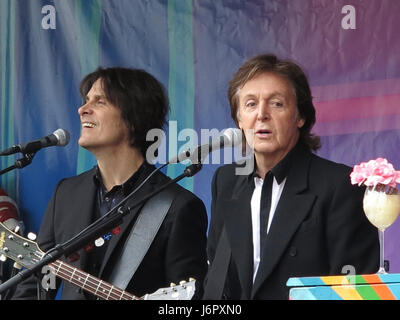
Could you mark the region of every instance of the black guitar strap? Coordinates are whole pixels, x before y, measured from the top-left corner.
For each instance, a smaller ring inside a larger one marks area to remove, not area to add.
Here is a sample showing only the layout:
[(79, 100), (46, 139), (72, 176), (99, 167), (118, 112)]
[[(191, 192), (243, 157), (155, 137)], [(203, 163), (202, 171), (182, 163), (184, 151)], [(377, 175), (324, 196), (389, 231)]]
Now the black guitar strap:
[(171, 188), (167, 188), (154, 196), (145, 203), (124, 245), (121, 256), (115, 266), (109, 279), (115, 286), (125, 290), (148, 250), (160, 227), (171, 205), (174, 198), (174, 195)]
[(203, 300), (221, 300), (224, 288), (229, 265), (231, 256), (231, 251), (226, 232), (225, 227), (224, 227), (218, 243), (216, 251), (214, 260), (210, 267), (207, 277), (208, 279), (205, 286)]

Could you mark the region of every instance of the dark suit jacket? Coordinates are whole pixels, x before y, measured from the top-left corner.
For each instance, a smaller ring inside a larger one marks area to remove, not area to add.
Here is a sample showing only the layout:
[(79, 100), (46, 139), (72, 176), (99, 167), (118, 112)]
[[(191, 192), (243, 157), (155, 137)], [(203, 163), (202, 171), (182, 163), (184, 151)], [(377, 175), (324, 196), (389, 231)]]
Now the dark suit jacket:
[[(287, 279), (291, 277), (334, 275), (340, 274), (344, 265), (354, 265), (357, 274), (377, 272), (379, 263), (379, 246), (377, 230), (367, 221), (362, 208), (363, 188), (350, 185), (349, 175), (351, 168), (321, 158), (311, 153), (300, 145), (294, 155), (285, 186), (276, 210), (267, 238), (267, 245), (263, 254), (266, 258), (261, 260), (256, 278), (253, 285), (253, 251), (250, 201), (253, 189), (249, 186), (248, 177), (235, 175), (236, 164), (219, 167), (213, 178), (212, 191), (212, 212), (210, 230), (208, 240), (208, 253), (211, 264), (207, 278), (204, 299), (288, 299)], [(216, 259), (216, 250), (223, 227), (226, 231), (230, 261), (228, 271), (210, 271), (219, 267), (212, 264)], [(215, 297), (215, 282), (222, 278), (225, 285), (220, 296)]]
[[(176, 184), (172, 186), (175, 196), (171, 206), (154, 240), (126, 289), (129, 292), (138, 296), (153, 292), (162, 287), (168, 287), (171, 282), (178, 283), (191, 277), (195, 278), (198, 283), (202, 283), (207, 269), (206, 254), (206, 241), (207, 219), (206, 211), (203, 202), (190, 192)], [(96, 190), (93, 178), (95, 171), (93, 169), (78, 176), (63, 180), (58, 184), (46, 211), (38, 236), (38, 242), (41, 248), (45, 251), (68, 240), (78, 233), (92, 222), (92, 213), (95, 207)], [(100, 271), (100, 278), (106, 281), (108, 275), (117, 259), (121, 248), (136, 214), (143, 207), (136, 207), (123, 221), (120, 234), (112, 237), (108, 244)], [(140, 199), (168, 181), (167, 177), (158, 171), (143, 186), (133, 199)], [(36, 299), (35, 279), (31, 278), (20, 284), (12, 299)], [(88, 297), (76, 286), (65, 282), (63, 286), (62, 299), (84, 299)], [(84, 250), (79, 250), (80, 260), (70, 264), (80, 269), (86, 270), (88, 257)], [(56, 290), (50, 290), (49, 298), (53, 298)]]

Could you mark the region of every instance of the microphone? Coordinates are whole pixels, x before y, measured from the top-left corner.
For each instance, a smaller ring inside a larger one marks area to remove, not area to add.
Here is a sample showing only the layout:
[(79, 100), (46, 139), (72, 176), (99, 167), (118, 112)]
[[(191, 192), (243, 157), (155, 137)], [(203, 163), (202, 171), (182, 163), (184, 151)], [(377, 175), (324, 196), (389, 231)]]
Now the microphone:
[(201, 163), (206, 157), (210, 153), (225, 147), (234, 147), (238, 145), (242, 142), (242, 133), (240, 129), (234, 128), (229, 128), (224, 130), (223, 134), (218, 137), (213, 139), (211, 143), (198, 146), (192, 151), (188, 150), (171, 159), (170, 159), (168, 163), (174, 163), (181, 162), (187, 159), (190, 159), (192, 163)]
[(49, 135), (40, 139), (36, 140), (23, 144), (15, 145), (11, 147), (0, 152), (0, 156), (9, 155), (19, 152), (26, 154), (33, 153), (43, 148), (51, 146), (64, 146), (68, 144), (70, 139), (70, 135), (68, 131), (63, 129), (58, 129)]

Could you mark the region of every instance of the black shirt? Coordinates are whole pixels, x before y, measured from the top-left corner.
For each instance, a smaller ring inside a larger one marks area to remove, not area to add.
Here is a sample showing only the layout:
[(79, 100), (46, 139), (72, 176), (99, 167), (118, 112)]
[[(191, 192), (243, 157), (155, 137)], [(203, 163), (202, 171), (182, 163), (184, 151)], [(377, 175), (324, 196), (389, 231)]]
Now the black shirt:
[[(109, 192), (105, 187), (98, 167), (96, 168), (96, 172), (93, 177), (97, 190), (95, 210), (94, 211), (92, 217), (93, 222), (103, 216), (116, 206), (138, 186), (155, 167), (152, 166), (145, 161), (139, 168), (126, 182), (121, 185), (115, 185)], [(94, 246), (92, 248), (88, 253), (88, 261), (87, 268), (88, 272), (94, 276), (99, 276), (100, 268), (107, 248), (108, 242), (112, 236), (112, 232), (109, 232), (95, 242)]]

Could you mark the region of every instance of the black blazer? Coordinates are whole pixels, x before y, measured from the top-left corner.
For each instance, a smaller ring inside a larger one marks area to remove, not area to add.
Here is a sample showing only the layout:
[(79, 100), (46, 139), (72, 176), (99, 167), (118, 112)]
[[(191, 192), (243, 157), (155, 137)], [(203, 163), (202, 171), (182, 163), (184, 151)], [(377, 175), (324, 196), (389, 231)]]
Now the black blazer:
[[(176, 184), (173, 185), (175, 197), (171, 206), (154, 240), (126, 289), (129, 292), (138, 296), (153, 292), (162, 287), (168, 287), (171, 282), (177, 283), (190, 277), (196, 278), (197, 283), (202, 283), (207, 270), (206, 251), (207, 214), (203, 202), (190, 192)], [(47, 208), (38, 236), (38, 243), (43, 250), (47, 250), (70, 239), (92, 222), (92, 214), (95, 207), (96, 190), (93, 178), (96, 170), (92, 169), (78, 176), (63, 180), (58, 184)], [(136, 207), (123, 221), (120, 234), (112, 237), (108, 244), (101, 267), (99, 277), (107, 282), (107, 277), (118, 257), (118, 253), (124, 242), (132, 224), (132, 219), (142, 207)], [(36, 299), (36, 281), (32, 278), (25, 281), (18, 286), (12, 299)], [(158, 171), (140, 190), (134, 199), (140, 199), (165, 183), (170, 179)], [(86, 294), (76, 286), (69, 283), (64, 282), (63, 286), (62, 299), (87, 299)], [(87, 267), (88, 254), (83, 250), (79, 250), (80, 259), (71, 264), (84, 271)], [(56, 290), (50, 290), (47, 298), (53, 298)]]
[[(378, 271), (379, 259), (379, 246), (377, 229), (370, 224), (363, 212), (362, 203), (364, 189), (351, 185), (349, 175), (351, 168), (318, 157), (301, 146), (295, 153), (280, 200), (277, 206), (267, 239), (267, 243), (264, 254), (267, 258), (261, 260), (256, 278), (253, 285), (253, 250), (250, 200), (252, 195), (252, 189), (247, 176), (235, 176), (236, 165), (221, 166), (215, 173), (212, 186), (212, 210), (210, 230), (208, 240), (208, 256), (211, 264), (207, 278), (204, 299), (288, 299), (287, 279), (291, 277), (334, 275), (340, 274), (344, 265), (354, 265), (357, 274), (372, 273)], [(211, 273), (212, 268), (219, 268), (212, 262), (217, 259), (216, 250), (223, 227), (226, 231), (230, 256), (229, 267), (226, 272), (218, 270)], [(215, 297), (215, 282), (222, 278), (225, 286), (220, 296)]]

